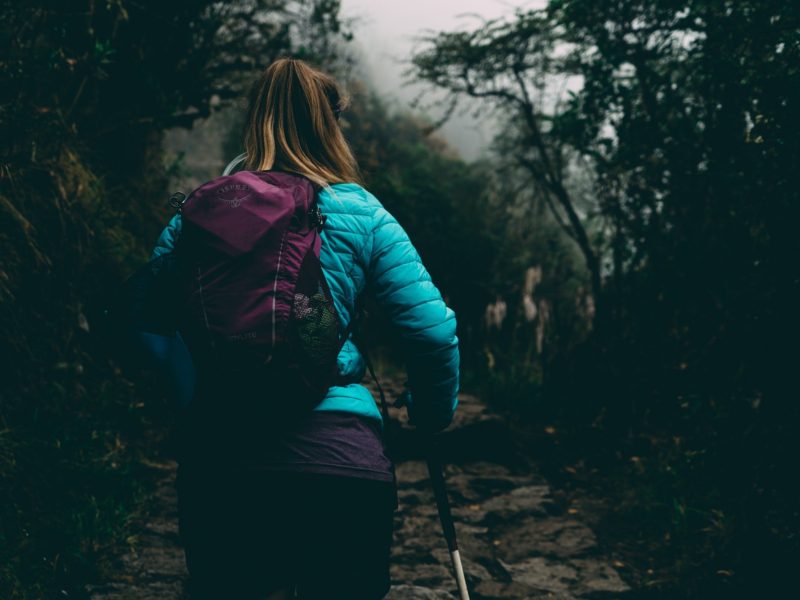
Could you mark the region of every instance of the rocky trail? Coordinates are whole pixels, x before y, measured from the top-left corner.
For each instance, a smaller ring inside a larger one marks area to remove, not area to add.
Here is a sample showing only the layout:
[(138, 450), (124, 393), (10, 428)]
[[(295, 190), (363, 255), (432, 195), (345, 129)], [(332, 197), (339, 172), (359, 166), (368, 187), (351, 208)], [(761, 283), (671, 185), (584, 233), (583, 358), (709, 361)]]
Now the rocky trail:
[[(548, 483), (539, 475), (503, 417), (493, 414), (477, 397), (462, 394), (456, 420), (440, 438), (448, 490), (472, 600), (551, 598), (561, 600), (585, 598), (623, 598), (629, 590), (615, 569), (611, 558), (603, 553), (591, 529), (581, 519), (580, 511), (555, 500)], [(395, 529), (391, 571), (393, 586), (386, 600), (443, 600), (457, 598), (448, 551), (443, 537), (425, 463), (413, 429), (407, 425), (404, 412), (391, 409), (397, 421), (394, 450), (397, 471), (400, 507), (395, 515)], [(177, 527), (177, 500), (173, 485), (176, 465), (169, 463), (162, 464), (164, 474), (135, 536), (135, 543), (115, 560), (113, 576), (109, 581), (87, 588), (91, 600), (188, 599), (183, 589), (186, 575)], [(399, 385), (389, 381), (385, 386), (389, 399), (402, 390)]]

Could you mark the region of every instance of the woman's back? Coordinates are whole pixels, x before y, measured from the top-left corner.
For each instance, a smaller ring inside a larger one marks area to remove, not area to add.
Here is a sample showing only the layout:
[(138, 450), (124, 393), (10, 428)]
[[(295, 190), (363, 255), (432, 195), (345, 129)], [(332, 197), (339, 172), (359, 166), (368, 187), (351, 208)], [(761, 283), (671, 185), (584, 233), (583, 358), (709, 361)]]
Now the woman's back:
[[(348, 102), (334, 80), (298, 60), (280, 59), (266, 69), (252, 91), (245, 134), (247, 171), (283, 171), (307, 178), (318, 188), (317, 205), (325, 217), (318, 258), (341, 323), (343, 344), (337, 358), (337, 377), (321, 401), (302, 418), (277, 428), (250, 422), (248, 430), (255, 433), (257, 452), (243, 460), (215, 461), (214, 431), (225, 428), (225, 420), (199, 419), (203, 426), (192, 432), (192, 418), (187, 419), (189, 435), (204, 452), (186, 454), (178, 473), (180, 525), (195, 597), (262, 598), (286, 598), (286, 591), (294, 586), (305, 600), (340, 598), (379, 600), (389, 589), (389, 560), (396, 495), (393, 467), (381, 441), (381, 413), (369, 391), (362, 384), (366, 363), (347, 326), (354, 320), (363, 295), (370, 295), (393, 325), (408, 372), (411, 422), (431, 432), (448, 426), (456, 406), (459, 377), (459, 357), (455, 315), (445, 304), (404, 230), (374, 196), (360, 185), (357, 165), (338, 124), (338, 115)], [(229, 387), (203, 384), (217, 379), (200, 374), (196, 388), (200, 406), (224, 409), (232, 403), (258, 401), (260, 387), (246, 384), (247, 393), (232, 399)], [(172, 219), (159, 240), (153, 255), (171, 252), (180, 242), (182, 223), (180, 214)], [(272, 395), (269, 402), (293, 402), (291, 391)], [(227, 438), (235, 442), (235, 430)]]

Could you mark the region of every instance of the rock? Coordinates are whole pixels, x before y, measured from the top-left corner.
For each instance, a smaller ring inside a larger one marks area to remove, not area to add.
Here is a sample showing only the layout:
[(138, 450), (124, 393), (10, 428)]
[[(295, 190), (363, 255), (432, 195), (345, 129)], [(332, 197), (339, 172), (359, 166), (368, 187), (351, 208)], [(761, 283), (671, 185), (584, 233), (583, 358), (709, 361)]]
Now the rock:
[(523, 584), (532, 588), (553, 592), (567, 592), (577, 581), (577, 571), (568, 564), (552, 562), (542, 557), (535, 557), (513, 564), (501, 563), (508, 572), (514, 582)]
[(405, 487), (410, 486), (416, 486), (424, 484), (429, 484), (430, 479), (426, 463), (422, 460), (409, 460), (396, 465), (396, 476), (398, 481), (398, 485)]
[(488, 525), (495, 525), (510, 521), (516, 521), (531, 514), (545, 516), (554, 510), (554, 505), (550, 496), (548, 487), (544, 485), (528, 485), (519, 487), (508, 492), (491, 497), (481, 501), (479, 496), (472, 496), (472, 502), (453, 506), (452, 511), (454, 517), (461, 521), (468, 523)]
[(509, 562), (516, 562), (532, 556), (544, 556), (562, 558), (571, 558), (583, 556), (597, 547), (595, 536), (589, 528), (574, 520), (558, 517), (543, 519), (536, 517), (526, 516), (521, 519), (495, 528), (493, 532), (498, 542), (496, 546), (498, 556)]
[(123, 558), (122, 562), (126, 570), (130, 572), (137, 572), (139, 581), (155, 578), (162, 580), (170, 578), (181, 579), (187, 576), (183, 552), (180, 548), (174, 545), (166, 546), (151, 545), (151, 541), (143, 538), (140, 542), (140, 547)]
[(589, 559), (577, 559), (569, 561), (569, 564), (575, 568), (579, 576), (579, 584), (576, 591), (582, 595), (596, 595), (600, 593), (620, 593), (630, 591), (629, 587), (612, 567), (604, 561)]
[(155, 581), (144, 584), (140, 583), (116, 583), (99, 586), (91, 586), (87, 589), (90, 600), (140, 600), (169, 599), (178, 600), (184, 598), (183, 586), (182, 582), (168, 581)]
[(179, 534), (177, 515), (175, 519), (170, 519), (152, 520), (146, 523), (143, 527), (143, 531), (167, 538), (173, 541), (177, 541)]
[(401, 584), (412, 584), (440, 590), (444, 586), (450, 586), (453, 579), (449, 568), (439, 563), (414, 563), (416, 564), (397, 565), (393, 565), (391, 571), (392, 581)]
[(555, 593), (571, 593), (579, 597), (600, 592), (627, 592), (629, 588), (611, 566), (599, 560), (589, 559), (578, 559), (559, 562), (542, 557), (534, 557), (514, 564), (501, 563), (511, 576), (513, 581), (533, 588)]
[(475, 483), (483, 479), (489, 479), (500, 483), (501, 487), (507, 480), (516, 481), (529, 480), (530, 474), (526, 474), (522, 477), (515, 477), (507, 466), (489, 461), (483, 460), (478, 460), (474, 461), (460, 461), (456, 464), (445, 465), (452, 468), (452, 475), (465, 474), (470, 475)]
[(505, 598), (517, 600), (541, 600), (545, 599), (554, 600), (576, 600), (575, 596), (564, 592), (555, 593), (544, 590), (538, 590), (517, 582), (482, 581), (473, 589), (479, 594), (481, 599), (496, 599)]
[(456, 597), (449, 593), (439, 590), (435, 590), (413, 585), (401, 585), (397, 586), (393, 586), (384, 600), (452, 600)]

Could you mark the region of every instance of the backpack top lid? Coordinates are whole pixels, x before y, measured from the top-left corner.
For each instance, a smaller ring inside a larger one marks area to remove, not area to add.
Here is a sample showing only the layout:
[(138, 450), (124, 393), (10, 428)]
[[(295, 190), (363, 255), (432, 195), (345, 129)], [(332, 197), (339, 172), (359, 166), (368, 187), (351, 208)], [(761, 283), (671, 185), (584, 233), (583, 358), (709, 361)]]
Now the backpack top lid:
[(241, 171), (231, 175), (217, 177), (196, 189), (182, 206), (183, 220), (192, 227), (208, 234), (213, 241), (205, 240), (217, 249), (230, 256), (237, 256), (251, 252), (258, 243), (270, 236), (281, 236), (286, 229), (310, 229), (314, 224), (311, 219), (316, 199), (316, 190), (313, 183), (300, 175), (278, 171)]

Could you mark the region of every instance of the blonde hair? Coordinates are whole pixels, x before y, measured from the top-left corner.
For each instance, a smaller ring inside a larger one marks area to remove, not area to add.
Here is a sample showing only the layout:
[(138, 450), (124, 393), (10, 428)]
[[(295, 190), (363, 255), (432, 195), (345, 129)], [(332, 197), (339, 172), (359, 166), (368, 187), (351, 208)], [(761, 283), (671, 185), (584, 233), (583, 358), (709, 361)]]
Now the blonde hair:
[(244, 140), (246, 155), (245, 169), (254, 170), (281, 170), (300, 174), (322, 187), (335, 183), (361, 182), (358, 165), (338, 123), (338, 115), (350, 101), (333, 78), (313, 68), (300, 59), (282, 58), (268, 66), (253, 87), (245, 125)]

